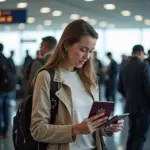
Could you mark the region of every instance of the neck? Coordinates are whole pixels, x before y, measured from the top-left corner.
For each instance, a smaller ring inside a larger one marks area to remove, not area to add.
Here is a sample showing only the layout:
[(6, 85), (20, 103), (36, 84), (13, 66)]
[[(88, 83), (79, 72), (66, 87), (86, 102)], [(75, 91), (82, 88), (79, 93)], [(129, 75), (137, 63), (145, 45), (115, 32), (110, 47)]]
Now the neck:
[(52, 54), (52, 51), (49, 51), (43, 54), (44, 58), (45, 57), (50, 54)]
[(142, 60), (141, 56), (137, 54), (133, 54), (133, 57), (135, 57), (141, 60)]
[(74, 66), (72, 66), (67, 60), (65, 61), (60, 63), (60, 68), (62, 68), (70, 72), (74, 71)]

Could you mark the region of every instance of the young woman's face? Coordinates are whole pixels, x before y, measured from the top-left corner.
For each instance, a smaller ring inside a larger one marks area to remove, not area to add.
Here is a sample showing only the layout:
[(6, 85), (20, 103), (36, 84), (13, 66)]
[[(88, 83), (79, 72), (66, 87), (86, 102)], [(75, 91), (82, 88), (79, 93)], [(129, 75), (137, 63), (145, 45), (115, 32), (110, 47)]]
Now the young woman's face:
[(76, 43), (71, 46), (68, 46), (68, 53), (67, 51), (68, 55), (68, 60), (70, 65), (77, 68), (81, 68), (85, 63), (91, 56), (92, 53), (95, 48), (96, 42), (97, 40), (94, 38), (90, 36), (83, 36), (80, 40), (80, 41)]

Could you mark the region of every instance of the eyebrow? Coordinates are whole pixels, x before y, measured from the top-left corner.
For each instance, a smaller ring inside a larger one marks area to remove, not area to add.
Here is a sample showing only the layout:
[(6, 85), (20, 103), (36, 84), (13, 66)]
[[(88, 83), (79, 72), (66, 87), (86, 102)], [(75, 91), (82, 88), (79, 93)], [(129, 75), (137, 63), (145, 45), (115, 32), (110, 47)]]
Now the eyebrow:
[[(90, 50), (88, 47), (84, 46), (81, 47), (83, 47), (89, 50)], [(91, 49), (92, 50), (96, 49), (95, 48), (95, 47)]]

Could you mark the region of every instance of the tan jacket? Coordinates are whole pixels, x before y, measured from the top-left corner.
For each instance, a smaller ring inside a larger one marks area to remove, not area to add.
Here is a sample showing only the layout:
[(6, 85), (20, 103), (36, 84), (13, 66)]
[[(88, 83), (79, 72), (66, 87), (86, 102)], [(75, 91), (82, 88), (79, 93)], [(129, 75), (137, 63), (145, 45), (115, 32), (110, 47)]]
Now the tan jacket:
[[(56, 117), (56, 121), (55, 125), (49, 124), (50, 118), (51, 117), (50, 112), (51, 107), (50, 94), (50, 83), (51, 81), (49, 73), (46, 71), (41, 71), (38, 76), (35, 84), (33, 98), (32, 112), (31, 125), (30, 129), (33, 137), (36, 141), (49, 143), (48, 146), (47, 150), (70, 150), (69, 143), (75, 141), (75, 137), (72, 134), (72, 126), (73, 122), (72, 113), (72, 103), (71, 92), (70, 87), (69, 87), (63, 83), (63, 80), (60, 69), (56, 69), (55, 72), (54, 81), (60, 83), (60, 85), (62, 85), (56, 93), (56, 96), (60, 99), (59, 101), (58, 112), (58, 116)], [(99, 134), (106, 136), (108, 135), (105, 133), (103, 127), (101, 130), (97, 130), (96, 135), (96, 139), (95, 137), (97, 150), (102, 150), (101, 147), (100, 142), (100, 138)], [(96, 91), (92, 93), (96, 101), (97, 98), (98, 100), (98, 95)]]

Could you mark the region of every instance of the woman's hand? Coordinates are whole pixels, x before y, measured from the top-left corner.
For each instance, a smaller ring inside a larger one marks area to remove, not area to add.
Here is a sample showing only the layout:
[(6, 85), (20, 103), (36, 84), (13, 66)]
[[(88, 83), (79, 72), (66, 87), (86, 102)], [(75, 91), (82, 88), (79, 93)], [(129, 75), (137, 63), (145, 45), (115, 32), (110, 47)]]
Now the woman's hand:
[(84, 119), (81, 123), (74, 125), (73, 126), (73, 135), (84, 134), (90, 134), (94, 132), (98, 127), (107, 121), (108, 117), (101, 117), (104, 116), (104, 113), (99, 113), (101, 114), (98, 114), (90, 118), (88, 118)]
[(105, 128), (106, 131), (113, 132), (117, 132), (121, 131), (124, 125), (124, 120), (120, 120), (116, 123), (118, 124), (112, 124), (106, 127)]

